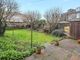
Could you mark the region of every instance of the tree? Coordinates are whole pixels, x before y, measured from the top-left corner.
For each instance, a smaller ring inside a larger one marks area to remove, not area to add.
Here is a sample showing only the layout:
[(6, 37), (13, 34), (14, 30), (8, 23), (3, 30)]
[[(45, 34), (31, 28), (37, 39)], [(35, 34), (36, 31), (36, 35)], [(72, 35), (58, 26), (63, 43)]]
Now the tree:
[(7, 20), (11, 20), (9, 19), (14, 15), (17, 10), (18, 6), (17, 8), (17, 3), (13, 0), (0, 0), (0, 36), (3, 36), (5, 32), (7, 24), (6, 25)]
[(55, 9), (51, 9), (44, 14), (45, 19), (46, 17), (47, 23), (49, 26), (49, 33), (50, 33), (54, 30), (58, 23), (61, 19), (61, 10), (58, 8), (53, 8)]
[(39, 23), (37, 23), (40, 19), (41, 18), (41, 14), (37, 11), (29, 11), (25, 14), (24, 14), (26, 18), (25, 21), (26, 23), (31, 25), (32, 22), (33, 26), (32, 29), (36, 30), (37, 26), (35, 26)]
[(27, 22), (29, 22), (31, 26), (31, 49), (33, 44), (33, 42), (32, 44), (33, 40), (33, 32), (35, 21), (40, 19), (41, 16), (39, 12), (37, 11), (28, 11), (25, 15), (27, 19)]
[(42, 19), (38, 20), (35, 21), (33, 27), (34, 25), (34, 30), (41, 31), (42, 31), (43, 27), (44, 29), (45, 20), (40, 20)]

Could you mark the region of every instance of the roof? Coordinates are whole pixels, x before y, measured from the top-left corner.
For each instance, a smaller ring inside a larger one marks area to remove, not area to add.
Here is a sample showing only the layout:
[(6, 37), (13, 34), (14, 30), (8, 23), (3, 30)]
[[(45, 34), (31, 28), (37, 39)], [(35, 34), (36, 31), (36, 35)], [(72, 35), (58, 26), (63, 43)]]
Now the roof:
[(70, 23), (67, 21), (61, 21), (58, 23)]
[(8, 22), (24, 22), (25, 19), (26, 21), (26, 17), (22, 14), (21, 13), (17, 13), (13, 16), (12, 16), (10, 20), (5, 20)]
[(69, 22), (75, 21), (73, 22), (77, 21), (80, 22), (80, 18), (76, 18), (74, 19), (69, 20)]

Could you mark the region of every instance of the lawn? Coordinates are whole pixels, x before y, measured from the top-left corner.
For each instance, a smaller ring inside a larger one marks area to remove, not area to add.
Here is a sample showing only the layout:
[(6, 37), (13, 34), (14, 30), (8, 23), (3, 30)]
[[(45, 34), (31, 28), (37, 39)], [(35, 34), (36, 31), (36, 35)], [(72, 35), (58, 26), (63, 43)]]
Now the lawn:
[[(31, 34), (30, 31), (31, 30), (28, 30), (24, 29), (26, 30), (20, 29), (22, 30), (8, 30), (6, 31), (4, 36), (2, 37), (0, 37), (0, 59), (3, 60), (11, 60), (9, 59), (14, 60), (19, 60), (24, 58), (22, 57), (28, 56), (32, 54), (32, 49), (30, 47), (31, 36), (29, 35)], [(54, 37), (56, 36), (49, 35), (42, 33), (34, 31), (33, 34), (33, 46), (37, 45), (38, 44), (43, 45), (43, 44), (48, 42), (48, 43), (52, 41), (53, 40), (57, 40), (60, 38), (58, 37)]]

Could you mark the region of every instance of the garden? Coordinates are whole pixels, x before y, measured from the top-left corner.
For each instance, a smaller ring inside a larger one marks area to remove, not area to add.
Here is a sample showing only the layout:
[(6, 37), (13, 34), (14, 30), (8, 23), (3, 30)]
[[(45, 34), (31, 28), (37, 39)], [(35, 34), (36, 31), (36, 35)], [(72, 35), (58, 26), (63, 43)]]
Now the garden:
[(20, 60), (24, 59), (24, 58), (29, 56), (34, 53), (35, 49), (33, 48), (36, 47), (38, 45), (44, 45), (46, 43), (50, 43), (52, 41), (58, 40), (61, 38), (59, 37), (54, 36), (39, 32), (35, 31), (33, 31), (33, 37), (32, 42), (33, 46), (32, 44), (33, 47), (31, 49), (31, 31), (28, 29), (16, 29), (14, 30), (6, 30), (5, 35), (1, 37), (0, 38), (0, 59), (3, 60)]

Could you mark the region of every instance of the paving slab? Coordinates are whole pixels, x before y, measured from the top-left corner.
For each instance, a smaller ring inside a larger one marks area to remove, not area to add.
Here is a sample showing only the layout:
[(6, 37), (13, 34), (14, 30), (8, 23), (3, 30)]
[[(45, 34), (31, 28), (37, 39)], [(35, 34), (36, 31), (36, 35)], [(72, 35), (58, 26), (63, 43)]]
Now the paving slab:
[(80, 56), (80, 44), (78, 44), (76, 40), (69, 39), (65, 39), (61, 41), (60, 42), (60, 47), (61, 47), (68, 50), (72, 52), (75, 52), (79, 54)]
[(80, 60), (80, 56), (76, 54), (73, 54), (70, 59), (71, 60)]

